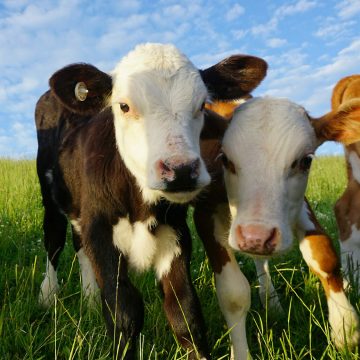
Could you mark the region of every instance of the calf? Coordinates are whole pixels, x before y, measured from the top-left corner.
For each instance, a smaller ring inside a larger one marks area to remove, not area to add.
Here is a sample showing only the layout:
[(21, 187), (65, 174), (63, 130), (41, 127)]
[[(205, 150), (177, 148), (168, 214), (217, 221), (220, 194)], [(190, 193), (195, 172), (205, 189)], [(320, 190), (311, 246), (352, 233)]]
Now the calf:
[(64, 246), (67, 220), (71, 220), (74, 246), (80, 263), (83, 289), (86, 295), (92, 296), (99, 285), (108, 332), (118, 341), (119, 351), (126, 359), (135, 357), (134, 342), (141, 329), (143, 321), (143, 305), (141, 296), (128, 278), (128, 266), (140, 271), (154, 267), (164, 295), (164, 308), (167, 317), (180, 343), (191, 353), (190, 358), (208, 356), (201, 310), (189, 274), (191, 239), (186, 222), (186, 208), (183, 204), (195, 198), (204, 187), (209, 184), (210, 178), (200, 154), (199, 137), (204, 121), (204, 103), (211, 92), (212, 98), (228, 100), (245, 96), (262, 80), (266, 73), (266, 64), (263, 60), (248, 56), (233, 56), (206, 70), (197, 70), (187, 58), (171, 45), (147, 44), (136, 47), (117, 65), (111, 76), (90, 65), (78, 64), (68, 66), (55, 73), (50, 80), (51, 89), (40, 98), (36, 108), (36, 122), (39, 146), (37, 160), (37, 168), (45, 210), (43, 226), (47, 259), (46, 275), (41, 287), (39, 301), (48, 307), (58, 289), (57, 270), (59, 256)]
[[(343, 268), (347, 278), (352, 278), (360, 285), (360, 142), (344, 146), (345, 152), (348, 180), (347, 186), (344, 193), (335, 205), (335, 213), (339, 229), (339, 233)], [(344, 104), (352, 102), (355, 99), (360, 99), (360, 75), (353, 75), (342, 79), (338, 82), (333, 91), (332, 100), (332, 108), (335, 110)]]
[[(266, 259), (289, 249), (293, 244), (294, 234), (299, 238), (302, 255), (312, 271), (321, 279), (327, 298), (333, 340), (338, 347), (358, 345), (359, 340), (358, 315), (345, 296), (338, 258), (330, 239), (321, 228), (304, 197), (311, 162), (317, 147), (325, 141), (334, 140), (349, 144), (360, 139), (360, 101), (344, 106), (317, 119), (310, 117), (303, 108), (287, 100), (268, 98), (257, 98), (248, 101), (236, 110), (221, 144), (216, 138), (216, 131), (203, 142), (202, 157), (207, 160), (209, 173), (213, 175), (209, 197), (201, 198), (196, 206), (194, 216), (197, 230), (205, 245), (206, 251), (215, 274), (217, 294), (221, 308), (231, 332), (234, 359), (246, 359), (248, 355), (245, 326), (246, 315), (250, 305), (250, 288), (235, 259), (232, 249), (257, 258), (257, 270), (266, 268)], [(264, 288), (264, 293), (273, 289), (270, 277), (266, 274), (259, 279)], [(225, 130), (218, 126), (218, 134)], [(220, 157), (224, 166), (216, 161)], [(275, 298), (274, 305), (280, 305)], [(223, 185), (225, 179), (226, 195)]]

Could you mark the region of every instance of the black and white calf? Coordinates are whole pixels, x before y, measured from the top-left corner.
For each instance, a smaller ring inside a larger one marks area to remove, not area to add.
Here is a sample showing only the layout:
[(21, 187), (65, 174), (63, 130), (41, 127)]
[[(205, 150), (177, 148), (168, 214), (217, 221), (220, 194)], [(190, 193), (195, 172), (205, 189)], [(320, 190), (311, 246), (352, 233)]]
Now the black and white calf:
[(202, 315), (189, 273), (191, 239), (186, 222), (186, 202), (194, 199), (211, 180), (200, 154), (199, 136), (204, 123), (204, 102), (210, 95), (215, 99), (229, 100), (245, 96), (256, 87), (266, 74), (266, 64), (263, 60), (248, 56), (233, 56), (206, 70), (197, 70), (189, 60), (171, 45), (145, 44), (137, 47), (120, 62), (110, 76), (89, 65), (83, 64), (71, 65), (56, 72), (50, 79), (50, 90), (41, 97), (36, 108), (36, 123), (39, 143), (37, 166), (45, 210), (44, 223), (45, 246), (48, 256), (46, 275), (41, 287), (40, 302), (49, 306), (58, 288), (56, 271), (59, 257), (64, 245), (67, 219), (72, 223), (73, 241), (80, 263), (84, 293), (91, 296), (99, 285), (108, 330), (119, 342), (121, 354), (129, 343), (126, 358), (134, 358), (134, 340), (139, 333), (143, 322), (143, 305), (141, 296), (128, 278), (128, 266), (140, 271), (154, 267), (164, 295), (164, 308), (168, 319), (180, 343), (191, 352), (190, 357), (209, 357)]

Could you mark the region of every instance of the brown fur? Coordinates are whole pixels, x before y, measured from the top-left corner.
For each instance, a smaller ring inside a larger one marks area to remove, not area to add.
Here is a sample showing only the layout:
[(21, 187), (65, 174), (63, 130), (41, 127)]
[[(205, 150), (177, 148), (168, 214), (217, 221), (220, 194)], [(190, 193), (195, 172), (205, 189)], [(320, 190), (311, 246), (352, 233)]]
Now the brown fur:
[[(339, 230), (339, 236), (341, 241), (348, 239), (351, 234), (351, 227), (354, 223), (360, 229), (360, 186), (352, 174), (352, 169), (349, 160), (349, 154), (354, 151), (360, 159), (360, 141), (355, 143), (345, 146), (345, 153), (348, 181), (347, 186), (343, 194), (337, 202), (334, 209)], [(332, 98), (332, 109), (335, 110), (341, 108), (347, 110), (356, 106), (360, 103), (360, 74), (356, 74), (344, 78), (339, 81), (334, 88)], [(360, 110), (356, 110), (356, 116), (358, 120), (360, 117)]]
[(263, 59), (246, 55), (233, 55), (205, 70), (201, 70), (200, 73), (209, 90), (210, 94), (214, 100), (220, 100), (225, 101), (240, 98), (247, 95), (262, 81), (266, 74), (267, 70), (267, 64)]
[(343, 283), (342, 278), (340, 272), (340, 263), (332, 242), (328, 236), (324, 234), (318, 235), (306, 235), (306, 240), (309, 241), (313, 257), (313, 258), (318, 264), (322, 272), (324, 272), (328, 275), (324, 277), (323, 275), (312, 268), (311, 269), (319, 278), (323, 285), (326, 295), (329, 296), (329, 291), (331, 290), (335, 292), (343, 291)]
[(206, 103), (205, 106), (208, 109), (218, 114), (228, 120), (230, 120), (232, 117), (235, 109), (245, 101), (252, 97), (251, 95), (247, 95), (249, 96), (245, 96), (240, 99), (233, 101), (215, 101), (210, 103)]
[(346, 144), (351, 144), (360, 140), (359, 132), (360, 120), (360, 99), (352, 99), (341, 105), (341, 106), (334, 110), (317, 119), (310, 118), (313, 127), (320, 142), (321, 143), (328, 140), (332, 140)]

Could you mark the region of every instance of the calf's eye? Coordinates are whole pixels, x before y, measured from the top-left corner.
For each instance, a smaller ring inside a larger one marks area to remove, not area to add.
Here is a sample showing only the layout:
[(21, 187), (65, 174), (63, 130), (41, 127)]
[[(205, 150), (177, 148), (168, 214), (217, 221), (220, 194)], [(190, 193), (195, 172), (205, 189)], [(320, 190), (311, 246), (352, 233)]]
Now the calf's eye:
[(304, 171), (309, 171), (309, 170), (311, 166), (314, 155), (312, 154), (311, 154), (304, 156), (299, 162), (299, 166), (300, 170), (306, 172)]
[(125, 113), (129, 112), (130, 108), (129, 108), (128, 104), (124, 103), (120, 103), (120, 109), (121, 109), (123, 113)]

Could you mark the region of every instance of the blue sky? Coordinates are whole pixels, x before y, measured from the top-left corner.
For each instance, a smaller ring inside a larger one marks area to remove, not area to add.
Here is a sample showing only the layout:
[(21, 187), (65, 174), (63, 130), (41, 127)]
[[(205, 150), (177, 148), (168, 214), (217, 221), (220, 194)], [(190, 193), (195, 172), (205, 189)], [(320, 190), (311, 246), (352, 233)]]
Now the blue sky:
[[(246, 53), (262, 57), (268, 61), (270, 67), (267, 77), (256, 91), (255, 95), (270, 95), (289, 98), (305, 106), (311, 115), (318, 116), (329, 110), (331, 89), (341, 77), (360, 72), (360, 0), (304, 0), (282, 1), (253, 0), (249, 1), (211, 0), (155, 0), (151, 1), (129, 0), (104, 1), (100, 0), (66, 0), (62, 1), (34, 0), (0, 0), (0, 157), (35, 157), (37, 147), (33, 116), (35, 104), (38, 98), (48, 87), (48, 79), (54, 71), (72, 62), (89, 62), (105, 71), (111, 71), (119, 60), (138, 43), (147, 42), (175, 43), (200, 69), (209, 66), (231, 54)], [(320, 148), (319, 154), (343, 152), (341, 146), (330, 143)]]

